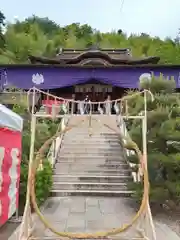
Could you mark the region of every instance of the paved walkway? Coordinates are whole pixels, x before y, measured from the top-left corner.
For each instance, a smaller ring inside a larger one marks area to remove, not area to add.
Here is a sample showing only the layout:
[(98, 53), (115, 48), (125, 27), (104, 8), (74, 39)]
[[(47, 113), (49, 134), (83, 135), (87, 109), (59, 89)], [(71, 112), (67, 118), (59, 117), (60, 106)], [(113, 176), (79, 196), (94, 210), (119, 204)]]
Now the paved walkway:
[[(57, 197), (55, 198), (51, 198), (49, 199), (44, 212), (45, 217), (49, 220), (56, 229), (60, 231), (79, 232), (88, 232), (105, 231), (114, 228), (119, 227), (126, 223), (130, 222), (135, 213), (131, 205), (129, 200), (121, 198), (117, 198), (86, 197)], [(156, 231), (157, 235), (157, 239), (170, 240), (180, 240), (176, 233), (174, 232), (166, 225), (155, 221)], [(44, 236), (51, 237), (47, 239), (57, 239), (55, 235), (47, 229), (39, 222), (34, 225), (36, 225), (33, 236), (40, 239)], [(126, 233), (125, 237), (133, 237), (135, 232), (134, 229), (132, 229)]]
[(7, 222), (6, 224), (1, 227), (0, 228), (0, 239), (2, 240), (6, 240), (11, 236), (14, 231), (16, 231), (16, 227), (17, 229), (18, 227), (20, 224), (21, 223), (17, 223)]

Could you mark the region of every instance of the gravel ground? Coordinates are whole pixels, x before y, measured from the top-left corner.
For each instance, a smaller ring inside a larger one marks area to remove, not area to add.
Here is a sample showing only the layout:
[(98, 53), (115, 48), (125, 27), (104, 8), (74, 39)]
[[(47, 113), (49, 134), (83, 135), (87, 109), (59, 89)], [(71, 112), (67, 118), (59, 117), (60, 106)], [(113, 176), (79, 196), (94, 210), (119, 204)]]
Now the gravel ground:
[(180, 236), (180, 212), (172, 213), (174, 212), (167, 212), (165, 213), (160, 213), (155, 216), (155, 219), (164, 224), (165, 224), (175, 232), (176, 232), (177, 235)]

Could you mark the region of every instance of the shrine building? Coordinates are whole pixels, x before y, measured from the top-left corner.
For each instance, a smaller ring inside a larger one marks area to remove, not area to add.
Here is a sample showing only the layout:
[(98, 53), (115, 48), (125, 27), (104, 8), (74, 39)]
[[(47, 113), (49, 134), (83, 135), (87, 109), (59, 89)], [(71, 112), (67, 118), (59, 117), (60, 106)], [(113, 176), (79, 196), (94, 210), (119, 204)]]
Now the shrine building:
[(28, 90), (34, 86), (43, 90), (68, 99), (83, 100), (87, 94), (91, 101), (104, 101), (109, 96), (112, 100), (122, 97), (127, 89), (137, 89), (139, 86), (139, 79), (144, 74), (149, 75), (153, 74), (159, 76), (161, 72), (165, 77), (169, 76), (169, 77), (173, 76), (176, 82), (178, 89), (180, 83), (179, 79), (180, 65), (162, 65), (158, 64), (160, 58), (157, 56), (153, 56), (141, 58), (134, 58), (130, 49), (101, 49), (93, 45), (91, 48), (85, 49), (61, 49), (55, 57), (51, 58), (29, 55), (29, 64), (18, 64), (0, 65), (0, 86), (12, 85), (22, 89)]
[(100, 49), (93, 45), (90, 49), (60, 49), (60, 50), (55, 58), (48, 58), (33, 56), (29, 57), (31, 64), (39, 65), (40, 64), (51, 66), (58, 66), (67, 69), (61, 71), (69, 73), (70, 78), (58, 79), (61, 83), (62, 87), (60, 88), (54, 88), (49, 91), (57, 96), (61, 96), (66, 98), (70, 98), (72, 97), (77, 100), (83, 100), (87, 94), (90, 100), (96, 102), (100, 101), (104, 101), (109, 95), (111, 99), (116, 99), (121, 97), (127, 89), (132, 88), (136, 88), (135, 84), (131, 86), (130, 82), (121, 78), (120, 68), (124, 67), (148, 64), (157, 64), (160, 59), (157, 57), (150, 57), (146, 58), (138, 59), (133, 58), (130, 49)]

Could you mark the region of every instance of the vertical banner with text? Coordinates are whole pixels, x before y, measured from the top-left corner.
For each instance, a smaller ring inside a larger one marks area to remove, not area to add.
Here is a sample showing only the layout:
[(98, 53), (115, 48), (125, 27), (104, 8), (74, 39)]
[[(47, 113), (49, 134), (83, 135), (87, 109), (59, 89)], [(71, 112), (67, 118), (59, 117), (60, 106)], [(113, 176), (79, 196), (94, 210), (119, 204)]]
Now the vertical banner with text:
[(19, 197), (19, 190), (20, 174), (21, 152), (21, 137), (22, 139), (21, 132), (20, 132), (8, 129), (9, 128), (0, 128), (0, 226), (4, 224), (15, 212), (18, 207)]

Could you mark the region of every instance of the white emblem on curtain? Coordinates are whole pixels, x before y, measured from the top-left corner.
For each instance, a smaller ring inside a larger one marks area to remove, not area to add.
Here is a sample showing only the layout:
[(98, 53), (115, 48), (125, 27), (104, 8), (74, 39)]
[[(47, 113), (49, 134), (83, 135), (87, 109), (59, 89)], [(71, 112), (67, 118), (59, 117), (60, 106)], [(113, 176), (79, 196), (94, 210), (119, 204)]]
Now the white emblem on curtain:
[(32, 82), (37, 85), (39, 85), (43, 83), (44, 83), (44, 78), (42, 74), (35, 73), (37, 74), (33, 74), (32, 77)]
[(150, 73), (144, 73), (140, 75), (139, 80), (141, 82), (143, 82), (144, 80), (147, 81), (145, 80), (151, 81), (152, 77)]

